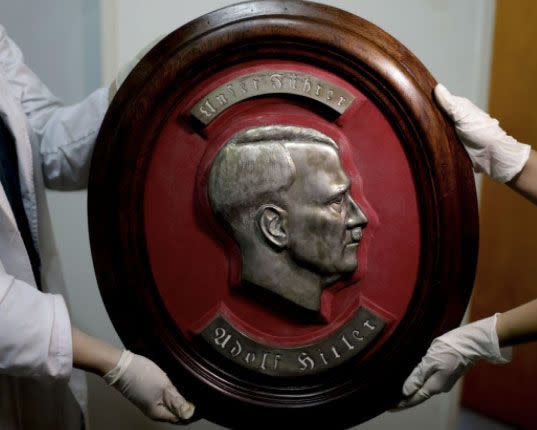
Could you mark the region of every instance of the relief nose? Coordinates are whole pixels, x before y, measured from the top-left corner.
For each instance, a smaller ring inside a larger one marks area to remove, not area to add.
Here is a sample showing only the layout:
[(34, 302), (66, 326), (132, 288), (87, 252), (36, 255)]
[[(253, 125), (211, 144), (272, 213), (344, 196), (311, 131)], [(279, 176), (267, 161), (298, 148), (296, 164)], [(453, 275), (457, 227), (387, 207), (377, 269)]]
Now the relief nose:
[(346, 223), (348, 228), (362, 227), (363, 228), (368, 224), (368, 220), (365, 214), (352, 198), (349, 195), (349, 204), (348, 217)]

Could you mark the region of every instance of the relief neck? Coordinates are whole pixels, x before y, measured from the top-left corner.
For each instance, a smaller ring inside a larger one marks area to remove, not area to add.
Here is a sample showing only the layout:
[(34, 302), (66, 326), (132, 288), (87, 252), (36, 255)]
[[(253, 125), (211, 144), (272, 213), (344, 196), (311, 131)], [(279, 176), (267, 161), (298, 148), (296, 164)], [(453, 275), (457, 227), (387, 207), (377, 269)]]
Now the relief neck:
[(266, 248), (262, 250), (256, 250), (245, 253), (243, 252), (242, 280), (257, 285), (270, 291), (286, 299), (299, 306), (311, 311), (320, 311), (322, 287), (323, 285), (320, 276), (294, 263), (285, 251), (281, 252), (276, 252), (270, 249)]

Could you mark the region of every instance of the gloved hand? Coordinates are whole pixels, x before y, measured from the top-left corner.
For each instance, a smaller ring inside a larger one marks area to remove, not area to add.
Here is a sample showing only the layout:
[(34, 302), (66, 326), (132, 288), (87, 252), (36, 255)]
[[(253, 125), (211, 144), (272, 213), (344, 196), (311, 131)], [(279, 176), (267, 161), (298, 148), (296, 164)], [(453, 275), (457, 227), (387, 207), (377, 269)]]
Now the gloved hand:
[(156, 38), (139, 51), (131, 60), (122, 66), (116, 76), (112, 81), (109, 86), (108, 97), (108, 102), (110, 103), (115, 95), (117, 91), (130, 73), (142, 58), (156, 45), (166, 36), (162, 34)]
[(155, 420), (176, 423), (181, 419), (187, 420), (191, 418), (194, 412), (194, 406), (183, 398), (177, 391), (165, 373), (152, 361), (144, 357), (125, 350), (122, 354), (116, 367), (108, 372), (103, 377), (108, 384), (114, 387), (149, 417)]
[(438, 103), (454, 122), (456, 131), (471, 159), (476, 172), (484, 172), (496, 181), (504, 183), (509, 181), (522, 170), (528, 159), (531, 149), (529, 145), (519, 143), (500, 128), (497, 121), (481, 110), (466, 98), (454, 96), (442, 85), (438, 84), (434, 90), (435, 97)]
[(427, 353), (405, 382), (403, 388), (403, 393), (406, 398), (398, 405), (397, 410), (417, 405), (436, 394), (449, 391), (458, 379), (481, 358), (493, 363), (508, 363), (511, 359), (511, 348), (505, 348), (500, 351), (496, 327), (497, 314), (493, 316), (455, 329), (433, 340)]

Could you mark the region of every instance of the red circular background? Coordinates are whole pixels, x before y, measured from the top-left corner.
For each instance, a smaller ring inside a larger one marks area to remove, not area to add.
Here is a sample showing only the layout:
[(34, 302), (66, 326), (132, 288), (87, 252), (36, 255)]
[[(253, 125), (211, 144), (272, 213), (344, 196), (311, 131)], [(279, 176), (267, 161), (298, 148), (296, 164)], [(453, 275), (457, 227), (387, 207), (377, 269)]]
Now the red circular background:
[[(184, 95), (165, 123), (154, 146), (145, 184), (144, 215), (147, 249), (154, 280), (164, 306), (183, 335), (189, 336), (220, 309), (238, 329), (254, 338), (276, 346), (292, 346), (316, 341), (335, 330), (351, 317), (360, 304), (367, 306), (389, 322), (375, 349), (391, 334), (405, 314), (416, 283), (420, 254), (420, 221), (413, 176), (402, 145), (390, 124), (377, 107), (358, 90), (328, 71), (308, 65), (285, 61), (264, 61), (246, 63), (226, 69)], [(358, 252), (360, 269), (350, 286), (334, 285), (323, 293), (323, 311), (327, 317), (327, 323), (302, 324), (275, 313), (261, 304), (242, 296), (233, 288), (240, 276), (239, 255), (231, 239), (221, 232), (207, 205), (204, 182), (210, 162), (220, 148), (237, 132), (246, 128), (271, 124), (287, 124), (314, 128), (330, 136), (339, 144), (342, 164), (352, 181), (352, 196), (370, 219)], [(196, 128), (190, 118), (190, 109), (206, 94), (229, 80), (260, 70), (293, 70), (311, 74), (338, 85), (351, 92), (356, 98), (352, 105), (342, 116), (332, 121), (299, 101), (283, 97), (264, 97), (244, 101), (225, 110), (204, 129)]]

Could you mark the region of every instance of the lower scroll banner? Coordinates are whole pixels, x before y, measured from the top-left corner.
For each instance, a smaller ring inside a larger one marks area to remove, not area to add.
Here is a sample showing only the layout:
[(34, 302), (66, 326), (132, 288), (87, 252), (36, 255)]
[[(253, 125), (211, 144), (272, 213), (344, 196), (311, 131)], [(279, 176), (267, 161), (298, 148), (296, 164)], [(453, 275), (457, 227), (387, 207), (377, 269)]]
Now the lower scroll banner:
[(220, 314), (201, 331), (200, 336), (219, 353), (231, 360), (235, 363), (263, 374), (282, 377), (304, 375), (318, 373), (337, 366), (346, 361), (355, 357), (366, 349), (367, 345), (379, 335), (385, 325), (384, 321), (366, 308), (360, 307), (357, 313), (341, 328), (317, 343), (294, 347), (282, 348), (261, 343), (252, 339), (235, 328)]

